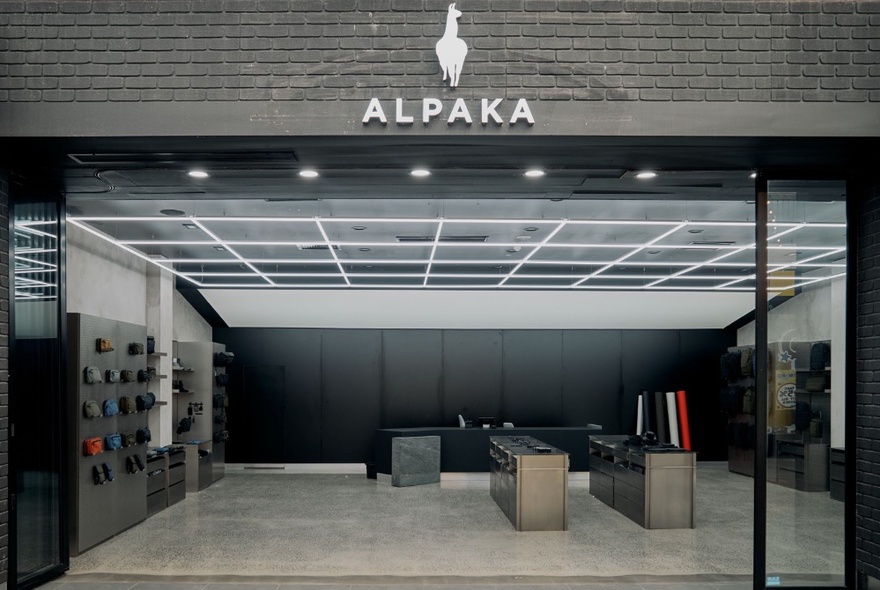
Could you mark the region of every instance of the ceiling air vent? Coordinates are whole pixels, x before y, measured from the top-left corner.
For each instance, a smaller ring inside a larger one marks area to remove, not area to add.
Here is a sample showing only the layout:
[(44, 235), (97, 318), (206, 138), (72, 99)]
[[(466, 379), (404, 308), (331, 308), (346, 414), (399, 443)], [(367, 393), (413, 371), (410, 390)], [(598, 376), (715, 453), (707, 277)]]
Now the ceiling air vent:
[[(488, 241), (488, 236), (482, 235), (484, 236), (441, 236), (439, 240), (440, 242), (451, 243), (484, 243)], [(408, 242), (422, 242), (431, 243), (435, 241), (435, 236), (396, 236), (396, 240), (401, 243)]]
[[(296, 245), (299, 250), (329, 250), (329, 246), (327, 244), (317, 243), (304, 243)], [(333, 250), (338, 250), (340, 249), (338, 245), (333, 245)]]

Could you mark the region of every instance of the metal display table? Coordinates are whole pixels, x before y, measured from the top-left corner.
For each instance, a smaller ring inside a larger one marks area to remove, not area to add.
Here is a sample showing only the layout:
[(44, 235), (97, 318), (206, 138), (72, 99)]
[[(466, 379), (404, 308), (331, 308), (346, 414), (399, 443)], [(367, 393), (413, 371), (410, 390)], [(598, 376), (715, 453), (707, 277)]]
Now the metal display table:
[(531, 437), (491, 437), (490, 442), (490, 494), (518, 531), (563, 531), (568, 529), (567, 512), (569, 454)]
[(696, 474), (695, 453), (679, 449), (657, 449), (625, 446), (622, 442), (628, 437), (603, 437), (603, 439), (592, 439), (590, 445), (590, 494), (647, 529), (694, 528)]

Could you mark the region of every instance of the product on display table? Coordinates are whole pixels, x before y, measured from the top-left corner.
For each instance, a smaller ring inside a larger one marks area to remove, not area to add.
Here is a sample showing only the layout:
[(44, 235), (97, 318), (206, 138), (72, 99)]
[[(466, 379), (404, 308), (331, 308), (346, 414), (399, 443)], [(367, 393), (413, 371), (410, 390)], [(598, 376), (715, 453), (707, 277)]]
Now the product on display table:
[(676, 446), (680, 446), (679, 431), (678, 421), (677, 417), (675, 392), (667, 392), (666, 397), (669, 420), (670, 442)]

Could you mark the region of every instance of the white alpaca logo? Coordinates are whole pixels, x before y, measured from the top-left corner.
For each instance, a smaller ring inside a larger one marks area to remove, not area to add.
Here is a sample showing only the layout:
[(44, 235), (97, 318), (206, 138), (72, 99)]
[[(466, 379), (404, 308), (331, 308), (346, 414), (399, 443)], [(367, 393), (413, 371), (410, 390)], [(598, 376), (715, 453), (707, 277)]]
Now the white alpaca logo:
[(441, 39), (436, 45), (436, 52), (442, 69), (444, 82), (449, 75), (450, 87), (457, 87), (460, 75), (468, 49), (466, 43), (458, 37), (458, 24), (457, 19), (462, 15), (461, 11), (457, 10), (454, 3), (449, 4), (445, 32)]

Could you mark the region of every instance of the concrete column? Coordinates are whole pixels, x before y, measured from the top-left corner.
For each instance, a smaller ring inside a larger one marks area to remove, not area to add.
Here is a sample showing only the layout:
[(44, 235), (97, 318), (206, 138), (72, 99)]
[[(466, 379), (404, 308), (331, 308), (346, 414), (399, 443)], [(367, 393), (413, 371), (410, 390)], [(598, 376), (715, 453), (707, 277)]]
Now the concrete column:
[(167, 356), (148, 356), (148, 365), (156, 368), (158, 374), (167, 376), (167, 378), (155, 380), (151, 385), (158, 402), (164, 402), (168, 405), (158, 404), (149, 417), (149, 427), (153, 436), (153, 445), (167, 445), (172, 442), (174, 431), (172, 420), (172, 401), (171, 385), (172, 369), (173, 305), (174, 283), (172, 274), (153, 265), (149, 264), (146, 273), (146, 319), (147, 333), (155, 338), (156, 353), (165, 353)]

